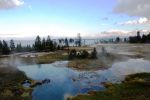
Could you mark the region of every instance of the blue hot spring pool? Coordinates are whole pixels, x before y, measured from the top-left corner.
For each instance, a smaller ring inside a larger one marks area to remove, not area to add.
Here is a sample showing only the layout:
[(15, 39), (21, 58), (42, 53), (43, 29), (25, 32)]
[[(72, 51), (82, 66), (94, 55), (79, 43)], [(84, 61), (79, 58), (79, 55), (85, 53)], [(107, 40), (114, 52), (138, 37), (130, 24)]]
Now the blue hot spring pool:
[[(90, 71), (78, 71), (67, 67), (68, 61), (60, 61), (50, 64), (39, 64), (22, 66), (18, 66), (18, 69), (25, 72), (28, 77), (34, 80), (39, 80), (50, 79), (50, 83), (48, 83), (34, 87), (34, 89), (32, 93), (33, 100), (65, 100), (68, 96), (72, 96), (76, 95), (80, 93), (86, 93), (92, 90), (103, 90), (106, 88), (100, 83), (105, 82), (121, 82), (121, 80), (125, 77), (123, 77), (125, 74), (124, 70), (125, 72), (124, 66), (122, 71), (118, 69), (123, 67), (119, 67), (117, 66), (125, 65), (125, 63), (133, 63), (134, 61), (130, 60), (128, 61), (115, 64), (110, 68), (106, 70)], [(149, 68), (150, 62), (144, 61), (144, 59), (142, 63), (145, 63), (146, 68), (140, 69), (138, 71), (143, 71), (141, 72), (149, 71), (150, 73), (150, 66)], [(127, 69), (127, 74), (132, 74), (128, 72), (128, 70)], [(137, 61), (135, 60), (135, 63), (139, 62), (137, 59)], [(134, 72), (133, 68), (132, 67), (132, 72)], [(137, 71), (137, 67), (136, 69), (135, 67), (135, 71)], [(124, 73), (124, 75), (120, 74), (123, 73)], [(131, 65), (129, 64), (128, 64), (129, 66)]]

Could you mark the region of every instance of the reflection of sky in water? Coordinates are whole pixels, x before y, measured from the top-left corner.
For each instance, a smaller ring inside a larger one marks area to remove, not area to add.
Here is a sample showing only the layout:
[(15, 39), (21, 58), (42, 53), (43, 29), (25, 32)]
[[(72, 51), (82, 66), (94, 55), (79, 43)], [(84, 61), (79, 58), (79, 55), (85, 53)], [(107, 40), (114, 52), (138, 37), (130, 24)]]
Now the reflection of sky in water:
[(34, 91), (33, 92), (33, 99), (36, 100), (50, 100), (48, 99), (55, 100), (62, 100), (68, 95), (75, 95), (78, 93), (87, 93), (88, 91), (95, 90), (101, 90), (106, 89), (99, 83), (108, 81), (113, 82), (119, 82), (123, 79), (125, 75), (131, 74), (139, 72), (150, 72), (150, 62), (142, 59), (132, 59), (125, 62), (122, 62), (113, 64), (112, 68), (107, 69), (109, 70), (87, 71), (79, 71), (81, 72), (65, 67), (65, 66), (67, 63), (67, 61), (62, 62), (58, 62), (51, 64), (32, 65), (28, 66), (25, 66), (17, 67), (21, 70), (25, 72), (27, 76), (35, 80), (42, 80), (46, 78), (50, 79), (51, 81), (50, 83), (35, 87)]

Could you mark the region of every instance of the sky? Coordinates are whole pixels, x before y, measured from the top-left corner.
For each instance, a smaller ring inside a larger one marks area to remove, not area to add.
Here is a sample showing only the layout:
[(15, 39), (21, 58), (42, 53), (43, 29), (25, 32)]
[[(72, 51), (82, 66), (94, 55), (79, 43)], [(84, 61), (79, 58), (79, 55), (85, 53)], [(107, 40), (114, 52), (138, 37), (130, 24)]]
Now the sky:
[(148, 33), (150, 26), (150, 0), (0, 0), (0, 38), (16, 37), (20, 37), (24, 38), (31, 37), (38, 35), (42, 36), (46, 36), (48, 35), (56, 37), (75, 37), (79, 32), (83, 36), (92, 38), (93, 37), (104, 37), (121, 36), (134, 35), (138, 29), (144, 33)]

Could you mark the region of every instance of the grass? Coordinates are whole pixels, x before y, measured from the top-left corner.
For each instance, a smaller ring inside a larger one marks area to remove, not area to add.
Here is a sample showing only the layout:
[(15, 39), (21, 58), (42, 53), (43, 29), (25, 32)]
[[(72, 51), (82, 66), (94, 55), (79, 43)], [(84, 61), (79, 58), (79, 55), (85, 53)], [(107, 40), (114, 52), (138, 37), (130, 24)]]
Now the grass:
[[(0, 67), (0, 99), (3, 100), (31, 100), (31, 96), (30, 94), (32, 90), (31, 88), (24, 88), (21, 83), (22, 82), (27, 79), (28, 79), (24, 73), (14, 68), (8, 67)], [(16, 94), (16, 91), (22, 91), (22, 93), (20, 94)]]
[(69, 47), (70, 50), (76, 49), (74, 50), (78, 51), (84, 51), (82, 50), (92, 51), (94, 49), (91, 47), (87, 46), (84, 46), (80, 47)]
[(104, 66), (105, 64), (99, 60), (95, 59), (91, 60), (93, 59), (75, 59), (68, 62), (68, 67), (78, 70), (95, 70), (107, 68)]
[(58, 51), (56, 52), (55, 52), (47, 54), (41, 56), (33, 57), (34, 58), (30, 57), (20, 57), (18, 58), (22, 60), (21, 61), (25, 64), (45, 64), (52, 63), (56, 61), (67, 60), (68, 58), (68, 54), (64, 51)]
[(63, 60), (67, 60), (68, 56), (68, 54), (64, 52), (54, 52), (56, 53), (49, 54), (42, 56), (36, 58), (37, 63), (36, 61), (36, 63), (40, 64), (51, 63), (57, 61)]
[[(123, 83), (119, 84), (115, 84), (111, 86), (107, 89), (104, 91), (97, 92), (95, 91), (89, 92), (88, 94), (84, 95), (81, 94), (77, 96), (73, 97), (69, 97), (68, 100), (150, 100), (150, 83), (149, 85), (150, 79), (149, 81), (150, 77), (150, 73), (141, 73), (139, 74), (129, 75), (125, 80)], [(142, 84), (141, 85), (141, 80), (144, 80), (144, 82), (142, 82), (143, 83), (145, 84)]]
[(90, 58), (84, 59), (74, 59), (69, 61), (68, 66), (68, 67), (73, 68), (77, 70), (98, 70), (102, 69), (100, 70), (110, 68), (112, 64), (116, 61), (120, 61), (123, 59), (118, 55), (116, 55), (108, 53), (107, 55), (103, 55), (99, 53), (98, 55), (98, 59), (88, 59)]

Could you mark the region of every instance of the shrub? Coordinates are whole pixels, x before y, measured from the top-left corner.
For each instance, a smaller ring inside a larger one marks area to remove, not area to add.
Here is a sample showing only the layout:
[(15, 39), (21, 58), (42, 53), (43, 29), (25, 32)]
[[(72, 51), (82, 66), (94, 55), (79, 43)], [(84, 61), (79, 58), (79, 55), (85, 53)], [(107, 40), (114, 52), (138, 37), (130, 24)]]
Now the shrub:
[(89, 53), (85, 50), (83, 50), (81, 54), (81, 57), (84, 58), (88, 58), (89, 57)]
[(70, 51), (69, 54), (69, 59), (73, 59), (76, 58), (77, 54), (76, 56), (76, 50), (74, 49)]
[(95, 47), (91, 53), (91, 57), (92, 59), (96, 59), (97, 57), (97, 51)]

